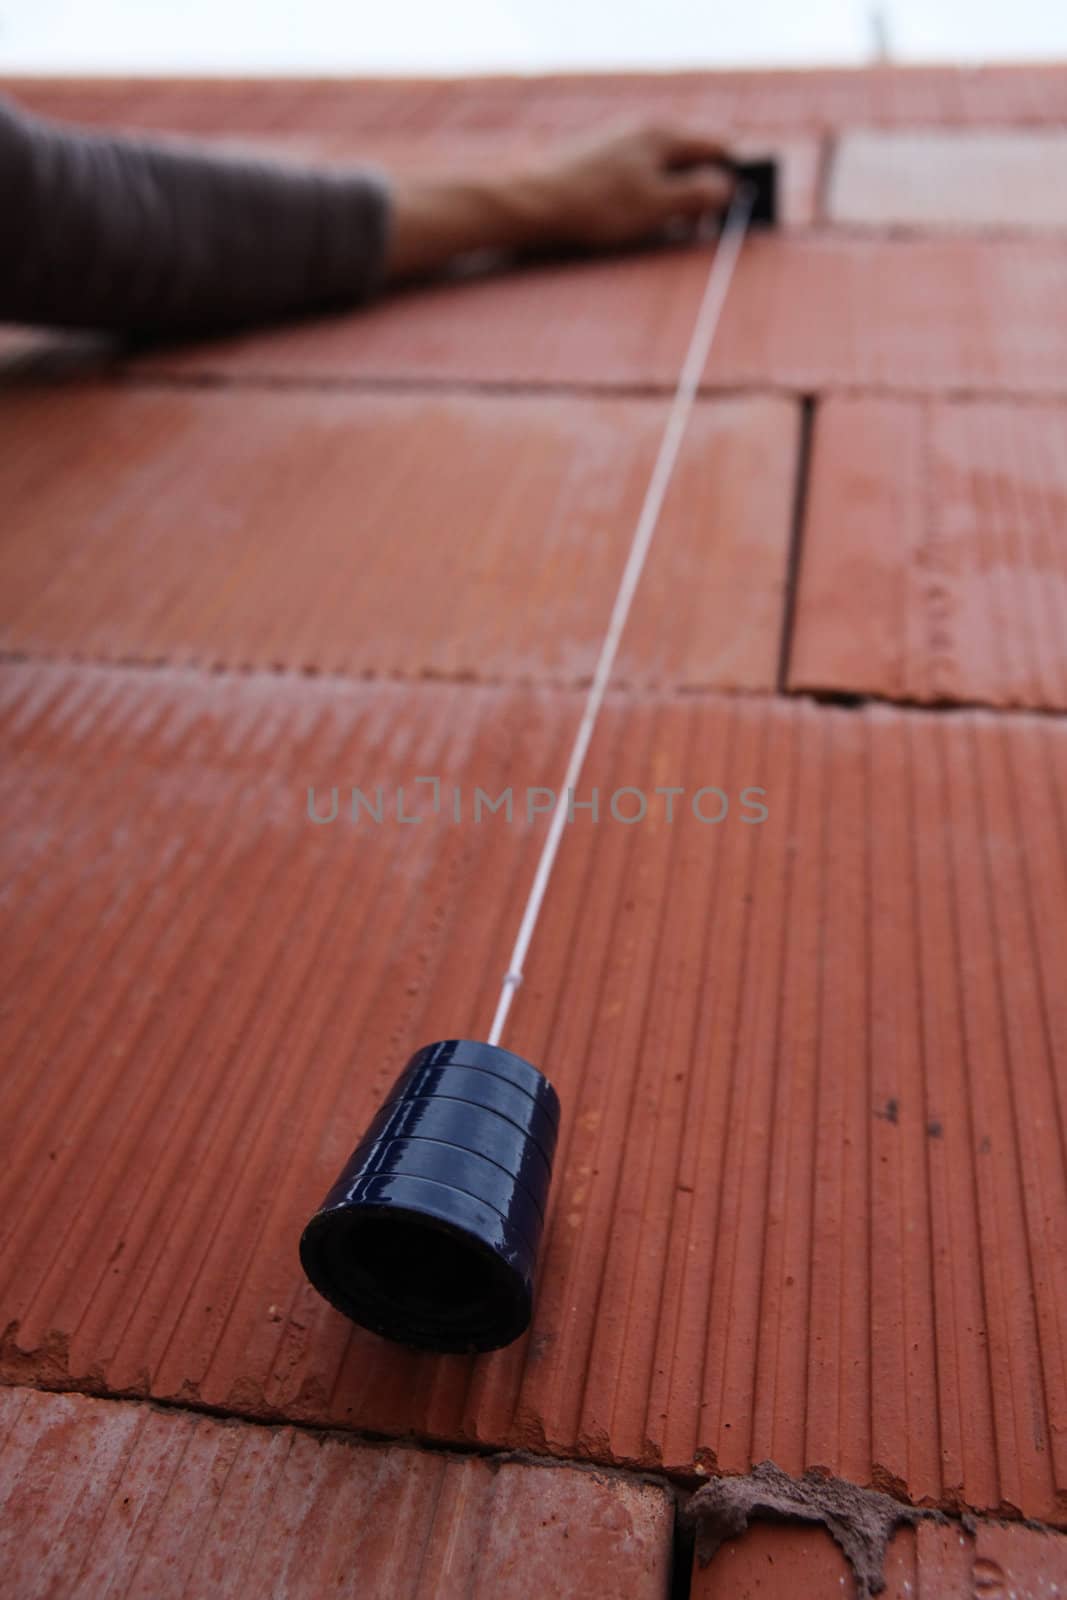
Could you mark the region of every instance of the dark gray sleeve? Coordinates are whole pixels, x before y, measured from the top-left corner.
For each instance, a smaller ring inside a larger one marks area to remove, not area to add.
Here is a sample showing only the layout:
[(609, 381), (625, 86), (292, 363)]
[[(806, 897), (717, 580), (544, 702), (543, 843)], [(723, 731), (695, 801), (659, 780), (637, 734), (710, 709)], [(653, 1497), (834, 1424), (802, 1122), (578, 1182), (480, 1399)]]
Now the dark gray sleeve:
[(383, 178), (369, 172), (294, 168), (65, 128), (26, 114), (0, 99), (0, 321), (161, 334), (242, 325), (294, 313), (351, 304), (369, 297), (381, 284), (389, 217), (388, 189)]

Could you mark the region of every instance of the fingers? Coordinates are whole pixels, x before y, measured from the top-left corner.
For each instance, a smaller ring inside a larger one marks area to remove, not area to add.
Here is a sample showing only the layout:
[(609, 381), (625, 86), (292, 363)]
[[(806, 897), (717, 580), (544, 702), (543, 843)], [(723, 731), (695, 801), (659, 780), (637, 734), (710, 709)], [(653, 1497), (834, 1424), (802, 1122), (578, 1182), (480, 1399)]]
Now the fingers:
[(726, 209), (733, 196), (735, 182), (728, 172), (712, 169), (686, 171), (672, 177), (667, 184), (665, 198), (673, 214), (694, 217), (710, 211), (718, 212)]
[(731, 200), (736, 181), (733, 161), (718, 140), (698, 133), (646, 126), (618, 132), (548, 164), (537, 181), (541, 192), (550, 196), (543, 236), (585, 246), (616, 246), (656, 236), (667, 224), (692, 222), (707, 213), (720, 214)]
[(664, 168), (664, 203), (673, 215), (693, 218), (708, 212), (720, 212), (728, 208), (736, 187), (733, 158), (720, 141), (691, 131), (656, 129), (652, 133), (657, 155)]
[(657, 147), (657, 152), (665, 167), (676, 170), (705, 165), (732, 166), (732, 157), (721, 141), (690, 130), (672, 129), (653, 129), (652, 137)]

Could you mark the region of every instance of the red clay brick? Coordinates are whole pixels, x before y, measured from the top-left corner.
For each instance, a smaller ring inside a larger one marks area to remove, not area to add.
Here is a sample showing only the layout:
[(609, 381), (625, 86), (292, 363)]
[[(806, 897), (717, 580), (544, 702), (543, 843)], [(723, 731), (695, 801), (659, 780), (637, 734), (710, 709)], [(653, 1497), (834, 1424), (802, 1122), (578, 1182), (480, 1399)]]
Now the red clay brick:
[[(1057, 241), (961, 237), (896, 239), (789, 232), (754, 236), (747, 242), (706, 370), (708, 387), (762, 386), (808, 392), (857, 387), (929, 393), (970, 390), (1059, 395), (1067, 393), (1067, 258)], [(316, 382), (342, 380), (600, 386), (675, 385), (708, 269), (711, 250), (699, 247), (534, 267), (503, 275), (470, 278), (391, 298), (351, 314), (152, 353), (131, 364), (131, 374)]]
[(871, 237), (755, 235), (747, 244), (709, 360), (705, 381), (713, 385), (761, 385), (817, 392), (846, 386), (928, 393), (969, 390), (1067, 394), (1067, 253), (1055, 241), (958, 238), (885, 240)]
[[(545, 826), (309, 824), (305, 789), (409, 781), (436, 771), (470, 789), (556, 782), (581, 708), (572, 687), (588, 673), (664, 412), (663, 397), (587, 398), (591, 388), (673, 386), (708, 264), (701, 251), (562, 267), (395, 300), (364, 315), (154, 358), (157, 370), (238, 380), (228, 392), (145, 392), (149, 363), (127, 367), (125, 389), (9, 393), (2, 584), (12, 650), (413, 676), (534, 678), (541, 687), (346, 682), (29, 662), (0, 673), (5, 813), (1, 1029), (10, 1093), (0, 1152), (0, 1373), (285, 1420), (667, 1468), (741, 1471), (769, 1456), (794, 1473), (811, 1464), (946, 1508), (1021, 1513), (1067, 1527), (1067, 1009), (1060, 976), (1067, 933), (1067, 748), (1062, 720), (665, 694), (714, 686), (768, 688), (797, 415), (782, 401), (701, 402), (582, 787), (722, 784), (735, 804), (720, 828), (663, 816), (569, 827), (506, 1041), (544, 1065), (563, 1093), (564, 1128), (531, 1336), (479, 1361), (410, 1355), (352, 1328), (313, 1296), (295, 1260), (297, 1234), (403, 1057), (428, 1037), (485, 1030)], [(793, 661), (795, 687), (828, 643), (881, 693), (1062, 707), (1059, 413), (1021, 402), (1067, 390), (1066, 271), (1058, 240), (897, 239), (785, 232), (749, 241), (707, 372), (708, 385), (876, 393), (827, 402), (819, 420)], [(211, 134), (337, 160), (358, 147), (396, 161), (512, 155), (621, 114), (672, 114), (785, 151), (788, 220), (806, 222), (818, 140), (833, 127), (1059, 125), (1063, 68), (449, 83), (39, 84), (27, 97), (82, 119)], [(179, 1579), (322, 1593), (345, 1573), (355, 1507), (392, 1492), (345, 1442), (181, 1417), (181, 1463), (159, 1445), (160, 1413), (140, 1405), (137, 1436), (94, 1427), (93, 1476), (75, 1484), (71, 1421), (38, 1436), (14, 1500), (31, 1572), (127, 1573), (154, 1597)], [(423, 1594), (447, 1593), (444, 1568), (481, 1593), (535, 1592), (525, 1551), (567, 1576), (556, 1511), (585, 1505), (568, 1469), (542, 1503), (518, 1469), (492, 1469), (411, 1453), (400, 1520), (367, 1519), (369, 1557), (392, 1596), (422, 1561)], [(890, 1594), (1055, 1593), (1062, 1586), (1062, 1538), (981, 1523), (973, 1544), (926, 1524), (890, 1549)], [(586, 1518), (639, 1543), (651, 1594), (665, 1588), (663, 1500), (645, 1521), (612, 1495)], [(475, 590), (434, 535), (439, 511), (475, 530), (491, 579)], [(319, 381), (496, 385), (500, 394), (323, 393)], [(836, 1557), (808, 1531), (807, 1572), (776, 1529), (793, 1596)], [(767, 1577), (763, 1529), (729, 1556), (734, 1590)], [(112, 1533), (115, 1491), (129, 1473), (148, 1516)], [(413, 415), (433, 440), (433, 486), (409, 465)], [(768, 789), (769, 821), (743, 824), (736, 795), (748, 783)], [(871, 569), (870, 535), (884, 529), (895, 559)], [(577, 1587), (603, 1593), (603, 1544)], [(539, 535), (557, 528), (551, 596)], [(575, 387), (580, 395), (517, 396), (517, 385)], [(387, 500), (414, 537), (385, 539)], [(24, 1495), (64, 1474), (68, 1495)]]
[[(519, 1003), (511, 1043), (534, 1059), (556, 1062), (569, 1115), (534, 1338), (550, 1333), (552, 1358), (523, 1373), (515, 1414), (548, 1438), (677, 1466), (703, 1458), (733, 1472), (768, 1457), (792, 1471), (819, 1465), (855, 1481), (903, 1484), (912, 1495), (992, 1507), (1029, 1501), (1062, 1518), (1063, 1342), (1067, 1316), (1062, 1093), (1052, 1067), (1063, 1047), (1053, 923), (1063, 924), (1058, 774), (1067, 749), (1060, 726), (968, 716), (943, 723), (920, 716), (712, 706), (609, 714), (586, 782), (608, 790), (628, 767), (681, 772), (675, 782), (765, 785), (773, 820), (720, 832), (714, 845), (667, 826), (568, 837), (549, 911)], [(1044, 1392), (1048, 1411), (1032, 1436), (1030, 1398)], [(1027, 802), (1026, 836), (1018, 832), (1016, 783)], [(986, 830), (998, 853), (986, 868)]]
[[(543, 1066), (561, 1091), (564, 1121), (534, 1324), (522, 1343), (481, 1360), (410, 1355), (349, 1327), (302, 1283), (294, 1249), (299, 1231), (403, 1057), (428, 1038), (485, 1030), (531, 871), (538, 830), (446, 825), (314, 828), (302, 818), (306, 784), (392, 783), (440, 770), (469, 787), (554, 782), (580, 697), (424, 686), (417, 690), (27, 666), (4, 673), (9, 924), (4, 961), (11, 1108), (5, 1129), (0, 1298), (8, 1376), (50, 1377), (278, 1417), (683, 1469), (815, 1466), (934, 1502), (1066, 1521), (1067, 1190), (1061, 1152), (1067, 1111), (1053, 1065), (1067, 1049), (1067, 1007), (1059, 980), (1067, 898), (1060, 792), (1067, 777), (1067, 731), (1051, 719), (817, 709), (802, 701), (610, 698), (581, 792), (600, 786), (605, 817), (570, 827), (506, 1042)], [(612, 821), (606, 800), (619, 785), (720, 785), (733, 808), (718, 828), (656, 798), (640, 827)], [(746, 826), (738, 800), (745, 785), (766, 787), (769, 820)]]
[(979, 1523), (975, 1538), (975, 1589), (980, 1594), (1003, 1595), (1013, 1600), (1061, 1600), (1067, 1593), (1067, 1538), (1018, 1526)]
[(0, 1584), (21, 1600), (97, 1600), (100, 1595), (149, 1600), (208, 1594), (233, 1600), (273, 1593), (295, 1600), (327, 1594), (369, 1600), (500, 1600), (536, 1595), (567, 1600), (580, 1593), (665, 1600), (670, 1574), (673, 1504), (664, 1490), (571, 1468), (541, 1467), (390, 1446), (359, 1445), (294, 1430), (225, 1422), (181, 1410), (0, 1388)]
[[(325, 1405), (334, 1382), (320, 1362), (340, 1362), (351, 1334), (302, 1281), (295, 1254), (298, 1233), (399, 1065), (425, 1034), (484, 1032), (495, 1001), (516, 898), (525, 894), (544, 821), (525, 823), (521, 791), (562, 771), (578, 701), (460, 687), (359, 688), (275, 678), (213, 680), (209, 676), (8, 668), (2, 678), (14, 936), (4, 951), (19, 1006), (6, 1011), (4, 1047), (13, 1063), (4, 1148), (39, 1151), (6, 1227), (4, 1328), (18, 1327), (7, 1353), (18, 1366), (18, 1347), (126, 1390), (165, 1370), (167, 1394), (194, 1393), (221, 1355), (238, 1409), (273, 1369), (291, 1400), (307, 1381)], [(395, 823), (395, 784), (406, 784), (405, 812), (430, 807), (414, 776), (432, 773), (494, 795), (513, 780), (522, 786), (514, 824), (454, 826), (451, 812), (405, 828)], [(316, 828), (306, 818), (307, 785), (328, 788), (387, 785), (386, 821), (347, 822)], [(47, 1223), (76, 1172), (81, 1198), (60, 1238)], [(74, 1059), (92, 1063), (72, 1096)], [(228, 1315), (239, 1288), (252, 1317)]]
[(846, 134), (836, 145), (829, 195), (829, 220), (836, 223), (929, 228), (1067, 228), (1067, 196), (1062, 180), (1067, 138), (1063, 133), (1031, 130), (951, 131), (925, 129), (919, 132), (859, 130)]
[(1064, 709), (1067, 705), (1067, 554), (1059, 533), (1067, 510), (1067, 409), (1047, 406), (832, 399), (818, 409), (789, 680), (790, 688), (860, 692), (916, 701), (958, 701)]
[(974, 1564), (975, 1546), (973, 1538), (957, 1521), (942, 1525), (932, 1522), (922, 1522), (915, 1527), (900, 1529), (890, 1544), (886, 1559), (884, 1600), (973, 1600), (976, 1592)]
[(690, 1600), (802, 1600), (839, 1600), (854, 1593), (854, 1582), (847, 1561), (829, 1535), (823, 1529), (757, 1523), (741, 1537), (724, 1543), (706, 1567), (694, 1562)]
[(1, 86), (44, 114), (70, 116), (86, 121), (196, 130), (238, 126), (267, 131), (280, 127), (342, 132), (476, 132), (487, 135), (520, 127), (537, 131), (577, 131), (604, 117), (678, 117), (726, 132), (736, 129), (818, 129), (845, 126), (1062, 124), (1065, 72), (1062, 64), (625, 74), (577, 74), (462, 80), (151, 80), (3, 79)]
[[(291, 668), (359, 675), (580, 682), (592, 674), (665, 420), (665, 401), (485, 397), (155, 391), (85, 386), (0, 395), (7, 449), (0, 470), (4, 528), (0, 541), (0, 643), (12, 651), (108, 659)], [(783, 399), (764, 398), (702, 403), (696, 408), (618, 664), (619, 680), (635, 683), (771, 689), (777, 673), (798, 435), (797, 411)]]
[(393, 296), (353, 312), (150, 353), (130, 363), (131, 375), (323, 381), (383, 379), (521, 385), (674, 386), (689, 338), (711, 259), (711, 248), (673, 247), (607, 258), (527, 266), (519, 270), (447, 281)]
[[(944, 1526), (929, 1522), (898, 1532), (887, 1552), (883, 1600), (970, 1600), (988, 1594), (1009, 1600), (1056, 1600), (1067, 1593), (1067, 1539), (1035, 1529), (978, 1521), (972, 1535), (955, 1522)], [(796, 1600), (837, 1600), (855, 1593), (855, 1584), (846, 1560), (829, 1535), (821, 1529), (792, 1525), (755, 1524), (743, 1537), (725, 1543), (705, 1569), (693, 1564), (692, 1600)]]

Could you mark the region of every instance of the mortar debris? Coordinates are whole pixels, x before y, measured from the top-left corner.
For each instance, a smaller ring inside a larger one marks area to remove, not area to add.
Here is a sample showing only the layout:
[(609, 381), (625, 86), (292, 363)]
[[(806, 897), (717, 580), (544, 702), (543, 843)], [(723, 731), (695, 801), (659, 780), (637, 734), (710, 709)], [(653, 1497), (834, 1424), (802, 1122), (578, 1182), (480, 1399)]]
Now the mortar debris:
[(701, 1566), (705, 1567), (725, 1540), (741, 1535), (754, 1520), (799, 1521), (822, 1525), (840, 1547), (855, 1576), (858, 1600), (868, 1600), (885, 1588), (884, 1565), (888, 1544), (899, 1525), (912, 1525), (934, 1513), (910, 1507), (879, 1491), (864, 1489), (842, 1480), (809, 1471), (797, 1480), (768, 1460), (757, 1465), (748, 1476), (715, 1478), (695, 1492), (684, 1509), (684, 1516), (695, 1532), (696, 1553)]

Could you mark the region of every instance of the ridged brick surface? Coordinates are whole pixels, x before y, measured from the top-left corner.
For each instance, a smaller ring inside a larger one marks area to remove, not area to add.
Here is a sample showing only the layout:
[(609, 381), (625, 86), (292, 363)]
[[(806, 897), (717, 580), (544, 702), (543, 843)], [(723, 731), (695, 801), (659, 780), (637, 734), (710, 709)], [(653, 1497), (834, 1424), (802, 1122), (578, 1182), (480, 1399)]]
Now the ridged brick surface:
[(825, 234), (811, 237), (754, 236), (747, 244), (704, 378), (709, 385), (756, 385), (812, 391), (857, 387), (932, 393), (969, 390), (1064, 395), (1067, 389), (1067, 254), (1058, 241), (945, 238), (882, 239)]
[(5, 1594), (23, 1600), (163, 1600), (284, 1596), (286, 1600), (319, 1600), (322, 1595), (378, 1600), (500, 1600), (534, 1595), (561, 1600), (588, 1593), (637, 1600), (663, 1600), (668, 1591), (674, 1506), (664, 1490), (568, 1468), (541, 1467), (385, 1446), (360, 1445), (285, 1428), (265, 1428), (137, 1404), (52, 1395), (0, 1388), (0, 1583)]
[[(8, 650), (89, 658), (288, 668), (360, 675), (581, 682), (591, 676), (666, 417), (665, 401), (513, 398), (506, 407), (490, 397), (149, 390), (99, 386), (0, 395), (7, 450), (0, 465), (0, 641)], [(619, 661), (617, 678), (629, 683), (771, 689), (776, 679), (790, 542), (799, 424), (793, 404), (767, 397), (702, 403), (695, 412)]]
[[(1064, 69), (589, 77), (471, 82), (23, 84), (23, 101), (76, 120), (209, 136), (298, 158), (452, 165), (521, 158), (559, 136), (635, 115), (685, 120), (783, 155), (787, 227), (746, 245), (616, 676), (580, 791), (602, 808), (570, 824), (506, 1037), (558, 1084), (564, 1120), (532, 1331), (517, 1346), (481, 1360), (411, 1355), (353, 1328), (312, 1293), (296, 1261), (297, 1236), (407, 1054), (442, 1033), (485, 1034), (548, 818), (524, 819), (526, 788), (557, 783), (710, 260), (708, 249), (539, 268), (399, 297), (359, 315), (129, 360), (107, 388), (67, 341), (5, 335), (0, 608), (10, 660), (0, 668), (0, 1044), (7, 1074), (0, 1132), (0, 1380), (131, 1396), (129, 1402), (0, 1393), (0, 1519), (23, 1586), (119, 1593), (345, 1593), (353, 1547), (366, 1554), (358, 1592), (437, 1594), (665, 1594), (670, 1510), (658, 1489), (313, 1436), (291, 1422), (699, 1474), (816, 1466), (920, 1502), (1067, 1523), (1067, 724), (1057, 715), (831, 707), (773, 696), (801, 393), (817, 401), (788, 685), (912, 700), (1064, 708), (1063, 426), (1054, 400), (1067, 394), (1067, 268), (1060, 238), (990, 237), (1025, 221), (1018, 169), (990, 174), (1015, 197), (988, 220), (966, 178), (920, 223), (872, 180), (863, 199), (880, 215), (828, 227), (819, 207), (835, 139), (841, 176), (882, 130), (1011, 130), (1005, 152), (1063, 125)], [(1062, 1594), (1063, 1537), (987, 1522), (901, 1534), (889, 1553), (890, 1595)], [(810, 1531), (756, 1528), (695, 1580), (697, 1594), (847, 1593), (835, 1547)], [(308, 785), (324, 808), (382, 784), (385, 820), (308, 821)], [(517, 816), (472, 821), (472, 791), (512, 785)], [(608, 801), (623, 786), (650, 796), (646, 820), (627, 826)], [(956, 205), (972, 234), (917, 237)], [(744, 787), (765, 788), (768, 820), (753, 826)], [(632, 1536), (640, 1558), (616, 1580), (613, 1559)], [(257, 1422), (193, 1418), (183, 1401)]]
[[(395, 783), (438, 771), (468, 787), (553, 783), (579, 697), (425, 686), (417, 690), (22, 665), (4, 671), (6, 853), (10, 880), (3, 980), (11, 1110), (4, 1129), (0, 1303), (8, 1377), (89, 1384), (279, 1417), (690, 1470), (699, 1463), (734, 1472), (768, 1456), (793, 1473), (814, 1465), (915, 1498), (1067, 1521), (1067, 1195), (1064, 1165), (1066, 1014), (1059, 977), (1067, 920), (1067, 729), (1050, 719), (821, 709), (800, 701), (610, 698), (580, 796), (601, 789), (602, 821), (583, 811), (569, 830), (506, 1042), (545, 1068), (562, 1094), (564, 1117), (534, 1328), (521, 1344), (483, 1360), (410, 1356), (350, 1327), (301, 1281), (296, 1236), (403, 1058), (428, 1038), (484, 1030), (533, 863), (537, 826), (306, 822), (306, 784)], [(638, 827), (612, 820), (606, 802), (622, 784), (648, 791), (650, 814)], [(721, 787), (731, 806), (720, 826), (692, 816), (693, 790)], [(741, 789), (765, 788), (768, 820), (746, 824)], [(673, 824), (655, 787), (686, 786)]]
[[(691, 1600), (788, 1600), (800, 1596), (805, 1600), (839, 1600), (854, 1594), (855, 1584), (847, 1561), (828, 1533), (819, 1528), (756, 1522), (741, 1536), (725, 1542), (705, 1567), (694, 1557), (690, 1592)], [(951, 1600), (946, 1592), (938, 1600)]]
[(957, 701), (1067, 709), (1067, 547), (1062, 536), (1067, 507), (1067, 407), (832, 399), (819, 407), (816, 419), (789, 679), (792, 688), (867, 693), (914, 701)]
[(576, 73), (556, 76), (459, 80), (155, 80), (82, 81), (8, 78), (0, 83), (45, 114), (150, 127), (269, 129), (294, 126), (334, 132), (507, 133), (517, 128), (551, 132), (583, 129), (595, 117), (686, 116), (723, 128), (789, 129), (849, 126), (1062, 124), (1065, 69), (1049, 65), (626, 74), (608, 76)]
[(829, 220), (836, 223), (930, 228), (963, 227), (1004, 230), (1015, 228), (1067, 229), (1067, 193), (1061, 179), (1067, 150), (1067, 134), (1034, 130), (864, 131), (847, 132), (836, 144), (828, 202)]
[[(561, 1087), (571, 1114), (537, 1327), (553, 1334), (553, 1362), (527, 1374), (519, 1411), (542, 1419), (547, 1436), (676, 1465), (703, 1457), (730, 1471), (767, 1457), (795, 1472), (808, 1465), (931, 1498), (989, 1507), (1027, 1502), (1063, 1518), (1065, 1269), (1063, 1014), (1056, 974), (1064, 903), (1064, 728), (1043, 721), (705, 705), (673, 716), (633, 713), (608, 768), (614, 781), (644, 753), (678, 782), (765, 786), (772, 818), (722, 833), (717, 848), (681, 829), (600, 830), (592, 843), (574, 835), (518, 1008), (513, 1044), (537, 1060), (584, 1063), (580, 1085)], [(602, 772), (614, 729), (601, 733)]]
[[(928, 393), (997, 390), (1020, 394), (1067, 395), (1067, 252), (1051, 239), (988, 239), (979, 247), (963, 237), (879, 239), (873, 237), (788, 233), (752, 236), (746, 243), (703, 380), (709, 388), (756, 386), (805, 392), (857, 387)], [(349, 315), (147, 355), (130, 371), (200, 378), (491, 383), (499, 385), (674, 387), (711, 257), (707, 247), (529, 268), (515, 274), (469, 278), (391, 300)]]
[[(1067, 1593), (1067, 1538), (1036, 1529), (978, 1521), (970, 1533), (954, 1523), (944, 1527), (930, 1522), (897, 1533), (886, 1555), (884, 1600), (975, 1600), (988, 1595), (997, 1600), (1061, 1600)], [(694, 1564), (691, 1600), (796, 1600), (839, 1600), (855, 1591), (847, 1562), (828, 1534), (819, 1529), (761, 1524), (723, 1546), (706, 1568)]]
[(664, 247), (660, 252), (530, 265), (514, 272), (462, 277), (392, 297), (352, 313), (147, 354), (129, 365), (130, 374), (308, 382), (374, 380), (522, 385), (674, 388), (711, 260), (711, 245), (704, 249)]

